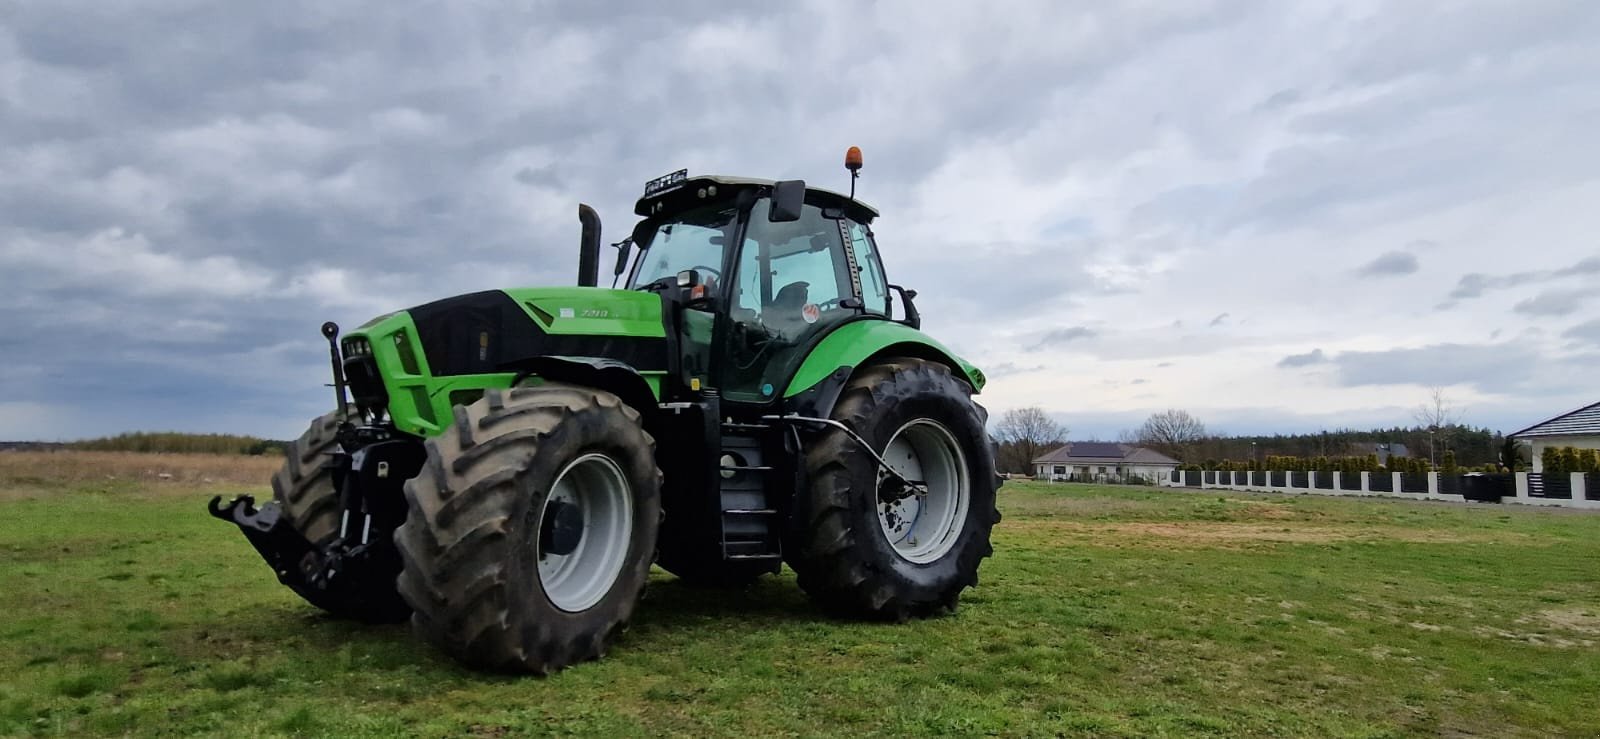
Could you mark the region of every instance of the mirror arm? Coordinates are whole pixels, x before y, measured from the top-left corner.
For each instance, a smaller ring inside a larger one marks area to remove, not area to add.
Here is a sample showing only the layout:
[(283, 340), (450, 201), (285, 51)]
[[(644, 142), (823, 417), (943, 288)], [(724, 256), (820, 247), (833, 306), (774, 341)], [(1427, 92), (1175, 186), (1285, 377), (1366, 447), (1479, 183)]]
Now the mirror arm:
[(620, 277), (626, 270), (627, 264), (632, 251), (633, 241), (631, 237), (611, 245), (619, 250), (614, 268), (612, 288), (615, 289)]
[(921, 329), (921, 317), (913, 301), (917, 294), (916, 290), (907, 289), (899, 285), (891, 284), (887, 287), (899, 292), (906, 316), (900, 322), (915, 329)]

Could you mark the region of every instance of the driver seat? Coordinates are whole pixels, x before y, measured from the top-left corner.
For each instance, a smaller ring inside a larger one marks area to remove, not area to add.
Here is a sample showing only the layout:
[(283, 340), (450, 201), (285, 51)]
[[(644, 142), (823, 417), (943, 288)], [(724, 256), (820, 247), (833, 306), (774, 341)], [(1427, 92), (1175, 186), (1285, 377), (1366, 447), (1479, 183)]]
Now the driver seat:
[(809, 281), (796, 281), (783, 286), (774, 297), (773, 301), (764, 308), (762, 315), (763, 325), (777, 332), (785, 338), (791, 339), (798, 335), (806, 326), (802, 313), (803, 308), (808, 303)]

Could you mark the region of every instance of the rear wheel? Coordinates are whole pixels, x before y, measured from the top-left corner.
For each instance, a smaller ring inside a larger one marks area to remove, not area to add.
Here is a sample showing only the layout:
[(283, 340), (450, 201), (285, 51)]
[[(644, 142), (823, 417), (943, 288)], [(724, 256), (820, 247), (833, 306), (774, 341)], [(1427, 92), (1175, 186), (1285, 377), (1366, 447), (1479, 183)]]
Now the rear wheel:
[(404, 562), (399, 591), (414, 608), (413, 626), (425, 638), (467, 664), (482, 668), (543, 674), (602, 655), (629, 622), (643, 589), (654, 554), (660, 515), (660, 473), (654, 462), (654, 441), (641, 427), (639, 415), (609, 392), (550, 383), (536, 387), (488, 391), (482, 400), (455, 409), (454, 425), (427, 443), (428, 461), (421, 474), (406, 484), (408, 517), (394, 536)]
[[(328, 466), (329, 456), (339, 451), (336, 435), (342, 420), (338, 413), (329, 413), (314, 420), (306, 431), (285, 449), (285, 463), (272, 478), (273, 495), (285, 520), (321, 552), (339, 535), (340, 497)], [(336, 616), (374, 623), (392, 623), (405, 620), (411, 610), (400, 598), (390, 578), (381, 582), (363, 583), (358, 592), (342, 588), (319, 589), (307, 585), (290, 587), (306, 601)]]
[[(826, 430), (806, 452), (809, 488), (799, 497), (787, 553), (802, 588), (826, 610), (846, 615), (895, 620), (929, 615), (954, 608), (962, 590), (976, 584), (979, 561), (991, 554), (990, 531), (1000, 517), (995, 505), (996, 480), (982, 409), (971, 400), (971, 388), (942, 365), (918, 359), (898, 359), (867, 368), (850, 381), (831, 415), (869, 443), (899, 475), (888, 474), (869, 453), (838, 429)], [(913, 495), (900, 481), (901, 476), (926, 488), (926, 495)]]

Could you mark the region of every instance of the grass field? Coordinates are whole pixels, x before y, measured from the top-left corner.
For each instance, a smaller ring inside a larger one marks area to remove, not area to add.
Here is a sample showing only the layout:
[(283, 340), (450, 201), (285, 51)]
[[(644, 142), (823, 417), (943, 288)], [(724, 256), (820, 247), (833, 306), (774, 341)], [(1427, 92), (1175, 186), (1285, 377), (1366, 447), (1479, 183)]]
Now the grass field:
[(955, 616), (899, 626), (831, 621), (809, 606), (788, 573), (741, 594), (694, 591), (658, 574), (634, 626), (606, 659), (539, 680), (467, 673), (412, 639), (404, 627), (364, 628), (326, 619), (279, 586), (239, 534), (206, 516), (201, 506), (219, 483), (203, 474), (158, 476), (24, 472), (0, 456), (0, 735), (199, 733), (221, 735), (516, 735), (525, 733), (1175, 735), (1600, 735), (1600, 516), (1569, 512), (1379, 500), (1200, 494), (1135, 488), (1013, 483), (1003, 489), (995, 555)]

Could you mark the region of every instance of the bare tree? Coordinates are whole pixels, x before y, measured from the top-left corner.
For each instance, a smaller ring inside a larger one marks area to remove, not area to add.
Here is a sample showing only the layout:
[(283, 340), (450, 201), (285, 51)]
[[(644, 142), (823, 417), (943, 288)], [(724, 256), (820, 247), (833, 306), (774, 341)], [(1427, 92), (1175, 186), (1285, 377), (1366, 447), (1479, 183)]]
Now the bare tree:
[(1136, 437), (1140, 444), (1181, 460), (1185, 457), (1193, 445), (1203, 440), (1207, 435), (1206, 429), (1203, 423), (1185, 410), (1169, 409), (1151, 415), (1137, 431)]
[(1067, 429), (1052, 419), (1042, 408), (1032, 406), (1005, 411), (995, 428), (995, 438), (1001, 445), (1000, 465), (1005, 471), (1026, 472), (1031, 471), (1032, 460), (1064, 443)]
[(1428, 398), (1414, 410), (1413, 417), (1421, 427), (1429, 433), (1430, 462), (1437, 465), (1436, 441), (1443, 441), (1446, 449), (1450, 448), (1450, 433), (1460, 420), (1460, 413), (1443, 388), (1439, 386), (1431, 386), (1428, 390)]

